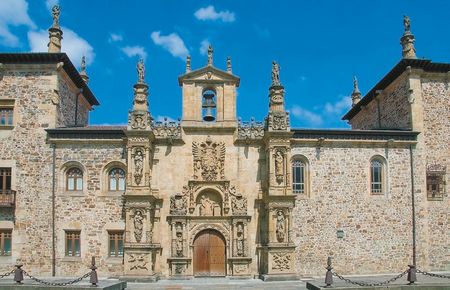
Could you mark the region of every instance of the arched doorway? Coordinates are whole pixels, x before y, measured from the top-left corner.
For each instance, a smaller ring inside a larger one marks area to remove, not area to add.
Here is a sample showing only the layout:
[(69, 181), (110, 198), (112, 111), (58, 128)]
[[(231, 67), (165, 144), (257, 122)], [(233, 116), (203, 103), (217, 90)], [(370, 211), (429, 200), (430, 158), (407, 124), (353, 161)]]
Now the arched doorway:
[(193, 264), (194, 276), (225, 276), (226, 274), (225, 260), (226, 254), (225, 241), (222, 235), (218, 231), (209, 229), (199, 233), (194, 241), (193, 248)]

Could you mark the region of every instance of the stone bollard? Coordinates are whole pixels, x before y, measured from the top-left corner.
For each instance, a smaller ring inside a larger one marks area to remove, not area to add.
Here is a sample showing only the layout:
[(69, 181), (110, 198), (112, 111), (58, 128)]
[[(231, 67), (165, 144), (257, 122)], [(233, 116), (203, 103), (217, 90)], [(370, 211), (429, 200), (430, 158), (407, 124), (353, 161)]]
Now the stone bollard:
[(414, 265), (408, 265), (409, 269), (408, 272), (407, 281), (410, 283), (408, 284), (413, 284), (417, 281), (416, 272), (416, 266)]
[(18, 284), (22, 284), (23, 278), (24, 280), (23, 275), (23, 270), (20, 268), (24, 265), (21, 264), (17, 264), (19, 265), (16, 265), (16, 268), (14, 272), (14, 281)]
[(331, 265), (331, 257), (328, 257), (327, 262), (327, 266), (326, 268), (327, 270), (325, 278), (325, 283), (327, 288), (332, 287), (333, 281), (333, 275), (331, 271), (333, 269)]
[(91, 287), (97, 287), (98, 282), (98, 278), (96, 270), (97, 268), (95, 264), (95, 258), (93, 255), (92, 260), (92, 261), (90, 269), (92, 270), (90, 275), (90, 279)]

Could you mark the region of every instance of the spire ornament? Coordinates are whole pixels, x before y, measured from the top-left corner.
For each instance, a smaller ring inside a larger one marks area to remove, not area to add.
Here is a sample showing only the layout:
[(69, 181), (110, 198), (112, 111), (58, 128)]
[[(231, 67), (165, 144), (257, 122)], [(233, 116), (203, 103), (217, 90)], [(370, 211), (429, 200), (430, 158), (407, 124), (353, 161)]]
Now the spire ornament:
[(402, 46), (402, 54), (403, 58), (408, 59), (417, 59), (415, 47), (414, 46), (415, 38), (413, 34), (411, 33), (410, 28), (411, 22), (410, 24), (410, 19), (409, 17), (405, 15), (403, 19), (404, 31), (403, 35), (400, 40), (400, 42)]
[(60, 28), (59, 24), (60, 10), (60, 6), (58, 5), (54, 5), (52, 8), (53, 23), (52, 28)]
[(61, 29), (59, 24), (60, 8), (58, 5), (54, 5), (52, 9), (53, 24), (52, 25), (49, 29), (49, 35), (48, 52), (51, 53), (60, 53), (61, 51), (61, 42), (63, 33)]
[(150, 130), (151, 122), (151, 116), (149, 112), (148, 91), (149, 87), (145, 82), (145, 69), (144, 60), (140, 59), (136, 66), (138, 77), (137, 83), (133, 86), (134, 92), (133, 105), (133, 109), (129, 112), (128, 127), (129, 130)]
[(231, 58), (229, 57), (227, 57), (227, 63), (226, 61), (227, 67), (227, 72), (231, 74), (232, 72)]
[(138, 83), (145, 83), (145, 67), (144, 60), (141, 58), (137, 64), (136, 69), (137, 67), (138, 79)]
[(272, 86), (281, 86), (281, 84), (279, 76), (279, 66), (277, 62), (273, 61), (272, 66)]
[(356, 105), (361, 99), (361, 92), (359, 90), (358, 85), (358, 81), (356, 77), (357, 76), (354, 76), (353, 83), (353, 91), (351, 96), (352, 102), (352, 107)]
[(86, 71), (86, 63), (85, 56), (82, 56), (80, 68), (80, 75), (83, 80), (87, 85), (89, 81), (89, 78)]
[(211, 45), (209, 45), (208, 50), (208, 66), (212, 66), (213, 64), (213, 49)]
[(190, 72), (191, 70), (191, 57), (192, 56), (188, 55), (186, 57), (186, 73)]

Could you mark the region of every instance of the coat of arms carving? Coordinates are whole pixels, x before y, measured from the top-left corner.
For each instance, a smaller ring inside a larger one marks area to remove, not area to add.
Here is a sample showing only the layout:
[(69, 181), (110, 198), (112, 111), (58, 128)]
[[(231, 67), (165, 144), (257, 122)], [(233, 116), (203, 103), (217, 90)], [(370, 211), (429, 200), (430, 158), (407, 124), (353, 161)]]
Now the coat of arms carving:
[(216, 180), (223, 180), (224, 178), (225, 145), (224, 142), (213, 142), (209, 135), (205, 142), (199, 143), (194, 141), (192, 144), (192, 148), (194, 161), (194, 179), (199, 180), (211, 181)]

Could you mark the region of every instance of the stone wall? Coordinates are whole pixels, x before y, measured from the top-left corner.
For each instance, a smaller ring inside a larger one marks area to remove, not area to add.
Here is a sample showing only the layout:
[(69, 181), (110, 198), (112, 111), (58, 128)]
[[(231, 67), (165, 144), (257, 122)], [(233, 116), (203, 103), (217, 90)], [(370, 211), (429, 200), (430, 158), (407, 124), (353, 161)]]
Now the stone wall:
[(80, 95), (79, 90), (72, 84), (68, 81), (67, 77), (63, 71), (58, 78), (58, 89), (59, 99), (57, 120), (57, 127), (85, 126), (88, 124), (89, 109), (89, 105), (82, 95)]
[(405, 76), (401, 76), (392, 83), (372, 101), (363, 108), (351, 120), (352, 129), (411, 129), (411, 114), (410, 106), (408, 102), (408, 80)]

